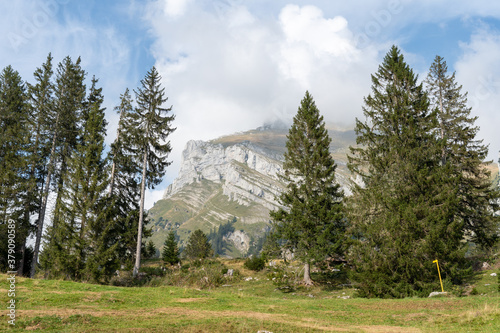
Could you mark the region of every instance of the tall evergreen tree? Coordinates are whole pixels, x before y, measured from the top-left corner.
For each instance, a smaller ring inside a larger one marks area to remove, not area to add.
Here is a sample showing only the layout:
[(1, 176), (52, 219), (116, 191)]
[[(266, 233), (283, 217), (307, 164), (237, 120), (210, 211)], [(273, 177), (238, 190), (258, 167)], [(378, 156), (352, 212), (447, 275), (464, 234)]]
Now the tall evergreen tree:
[(56, 82), (54, 86), (54, 109), (47, 117), (52, 123), (50, 134), (51, 145), (46, 177), (45, 186), (42, 195), (42, 199), (38, 223), (37, 236), (35, 241), (34, 256), (31, 271), (31, 276), (35, 276), (37, 261), (39, 254), (40, 242), (47, 211), (48, 198), (51, 190), (51, 186), (55, 185), (57, 196), (52, 222), (52, 230), (56, 227), (60, 217), (62, 208), (62, 198), (64, 190), (64, 176), (67, 171), (67, 161), (76, 147), (80, 113), (83, 106), (86, 92), (86, 88), (84, 84), (85, 74), (80, 65), (81, 61), (79, 57), (75, 63), (74, 63), (68, 55), (58, 66), (56, 76)]
[(298, 259), (304, 263), (304, 284), (311, 285), (310, 266), (315, 262), (326, 259), (325, 257), (344, 253), (345, 223), (343, 212), (343, 192), (335, 181), (335, 175), (336, 165), (329, 151), (331, 140), (328, 135), (323, 118), (320, 114), (311, 95), (306, 92), (288, 134), (287, 149), (284, 156), (283, 173), (281, 177), (287, 184), (287, 188), (279, 198), (280, 203), (285, 207), (271, 213), (273, 232), (273, 236), (281, 242), (283, 248), (292, 252)]
[(350, 260), (355, 269), (355, 278), (359, 284), (360, 294), (369, 297), (398, 297), (421, 295), (433, 289), (436, 281), (434, 259), (439, 258), (441, 263), (458, 263), (457, 269), (464, 273), (463, 258), (467, 249), (461, 243), (462, 236), (460, 223), (450, 223), (450, 207), (456, 204), (451, 194), (456, 190), (446, 180), (449, 169), (441, 166), (443, 143), (437, 137), (439, 129), (436, 112), (429, 112), (429, 99), (421, 84), (417, 84), (417, 77), (406, 63), (398, 48), (393, 46), (372, 78), (372, 94), (365, 98), (364, 114), (367, 121), (356, 120), (357, 148), (352, 148), (348, 167), (361, 178), (363, 185), (354, 185), (352, 198), (348, 201), (349, 219), (354, 240), (350, 252)]
[[(142, 170), (140, 160), (134, 158), (136, 154), (136, 150), (134, 150), (134, 111), (133, 102), (128, 89), (121, 95), (120, 104), (115, 109), (120, 115), (117, 136), (111, 147), (108, 160), (112, 161), (109, 192), (113, 207), (111, 215), (120, 236), (120, 240), (117, 251), (118, 251), (121, 264), (127, 267), (132, 267), (136, 251), (140, 201), (140, 177)], [(151, 236), (151, 232), (147, 227), (147, 219), (145, 219), (142, 230), (144, 239)]]
[(26, 86), (18, 72), (10, 66), (6, 66), (0, 74), (0, 228), (2, 241), (1, 248), (0, 269), (13, 271), (19, 269), (8, 264), (7, 227), (10, 220), (15, 221), (15, 238), (16, 266), (21, 261), (26, 240), (31, 230), (30, 219), (30, 207), (25, 205), (28, 201), (29, 184), (29, 158), (28, 154), (30, 137), (29, 124), (29, 110), (27, 102)]
[[(98, 251), (105, 251), (106, 247), (100, 245), (107, 230), (105, 216), (103, 212), (107, 208), (104, 204), (104, 195), (108, 185), (106, 163), (102, 156), (104, 149), (104, 139), (106, 132), (105, 109), (101, 106), (103, 102), (102, 89), (96, 87), (97, 81), (94, 76), (88, 97), (81, 111), (81, 125), (76, 147), (67, 162), (68, 172), (64, 175), (66, 184), (62, 198), (62, 204), (59, 223), (53, 228), (51, 245), (46, 251), (50, 255), (50, 272), (52, 276), (66, 276), (76, 279), (93, 280), (98, 275), (99, 266), (95, 264), (95, 258), (103, 254)], [(114, 261), (110, 252), (108, 258), (110, 264)], [(51, 263), (61, 263), (51, 267)], [(105, 260), (101, 266), (106, 265)]]
[(29, 94), (32, 111), (31, 124), (32, 139), (30, 153), (30, 178), (33, 179), (30, 192), (36, 208), (37, 209), (34, 254), (30, 271), (30, 276), (34, 276), (42, 237), (44, 219), (41, 215), (45, 213), (46, 201), (44, 206), (43, 194), (48, 191), (50, 179), (47, 181), (50, 150), (52, 142), (51, 129), (54, 125), (52, 117), (54, 108), (54, 88), (51, 80), (53, 75), (52, 64), (53, 58), (49, 52), (46, 62), (34, 72), (35, 84), (29, 86)]
[(500, 195), (498, 191), (491, 187), (490, 172), (483, 166), (488, 153), (488, 148), (481, 140), (475, 139), (479, 129), (475, 124), (477, 117), (471, 116), (471, 108), (467, 106), (467, 93), (461, 93), (462, 87), (456, 82), (455, 73), (449, 74), (446, 62), (442, 57), (436, 56), (426, 79), (426, 83), (432, 105), (437, 111), (439, 122), (439, 136), (443, 143), (441, 162), (449, 170), (447, 179), (456, 190), (450, 193), (458, 198), (455, 205), (450, 213), (450, 219), (461, 221), (464, 235), (474, 242), (486, 248), (490, 248), (497, 241), (499, 221), (492, 213), (498, 209), (497, 201)]
[(145, 191), (146, 187), (153, 188), (161, 182), (164, 175), (166, 167), (172, 163), (166, 160), (171, 150), (171, 146), (168, 137), (176, 128), (171, 127), (171, 123), (176, 117), (167, 113), (171, 112), (171, 107), (165, 109), (163, 105), (168, 99), (165, 95), (165, 89), (161, 87), (161, 77), (154, 66), (141, 81), (141, 87), (135, 91), (136, 95), (137, 106), (136, 111), (133, 115), (133, 119), (132, 123), (134, 131), (133, 140), (134, 151), (136, 159), (142, 162), (141, 189), (136, 255), (136, 259), (133, 271), (135, 277), (138, 273), (140, 265), (144, 218), (144, 209)]
[(85, 103), (86, 91), (86, 87), (84, 83), (86, 73), (81, 67), (81, 60), (80, 56), (74, 63), (68, 55), (59, 65), (57, 70), (55, 92), (57, 113), (60, 117), (60, 124), (58, 136), (59, 144), (57, 158), (58, 169), (56, 167), (56, 197), (55, 206), (53, 214), (53, 226), (56, 227), (62, 214), (63, 204), (63, 199), (65, 188), (66, 173), (68, 172), (68, 160), (72, 155), (75, 150), (78, 143), (78, 135), (81, 129), (82, 111)]

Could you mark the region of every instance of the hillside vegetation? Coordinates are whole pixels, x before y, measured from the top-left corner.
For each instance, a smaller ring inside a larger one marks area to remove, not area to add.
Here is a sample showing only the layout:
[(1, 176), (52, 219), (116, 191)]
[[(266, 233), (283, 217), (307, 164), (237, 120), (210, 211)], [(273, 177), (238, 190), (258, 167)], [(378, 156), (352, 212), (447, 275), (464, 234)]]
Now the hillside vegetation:
[[(273, 332), (483, 332), (500, 331), (500, 296), (497, 277), (489, 276), (495, 269), (481, 272), (474, 286), (468, 289), (475, 294), (466, 297), (412, 298), (387, 300), (355, 298), (355, 288), (338, 286), (305, 288), (299, 287), (289, 292), (280, 291), (268, 278), (269, 269), (256, 273), (243, 268), (243, 260), (224, 260), (220, 264), (239, 272), (240, 276), (226, 281), (224, 285), (216, 288), (168, 286), (166, 278), (153, 278), (146, 287), (121, 287), (96, 285), (56, 280), (18, 279), (17, 290), (17, 319), (15, 328), (8, 331), (42, 330), (49, 332), (255, 332), (262, 330)], [(0, 330), (7, 330), (7, 320), (4, 314), (0, 323)], [(3, 290), (1, 300), (5, 305), (7, 292)], [(6, 281), (6, 275), (0, 275), (1, 280)], [(440, 287), (437, 281), (436, 290)]]

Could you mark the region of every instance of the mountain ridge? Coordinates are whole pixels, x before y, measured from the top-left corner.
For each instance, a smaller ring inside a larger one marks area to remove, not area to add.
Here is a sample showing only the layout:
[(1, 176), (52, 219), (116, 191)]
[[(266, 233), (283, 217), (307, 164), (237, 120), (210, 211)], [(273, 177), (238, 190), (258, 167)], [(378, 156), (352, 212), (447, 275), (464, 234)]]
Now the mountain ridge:
[[(276, 198), (285, 186), (278, 177), (282, 164), (286, 145), (288, 130), (284, 124), (263, 125), (256, 129), (224, 136), (208, 141), (192, 140), (187, 143), (183, 152), (179, 174), (165, 192), (163, 199), (156, 202), (149, 212), (149, 216), (153, 223), (153, 241), (158, 248), (162, 246), (168, 231), (175, 230), (180, 239), (180, 246), (184, 247), (190, 232), (200, 228), (206, 233), (214, 232), (221, 224), (236, 218), (233, 226), (235, 230), (231, 235), (224, 235), (228, 250), (220, 255), (231, 257), (246, 256), (250, 248), (260, 242), (269, 228), (269, 211), (279, 208), (279, 204)], [(338, 166), (337, 171), (337, 179), (346, 192), (350, 192), (348, 186), (350, 175), (346, 167), (348, 146), (356, 144), (354, 130), (338, 130), (330, 128), (329, 133), (332, 141), (330, 149)]]

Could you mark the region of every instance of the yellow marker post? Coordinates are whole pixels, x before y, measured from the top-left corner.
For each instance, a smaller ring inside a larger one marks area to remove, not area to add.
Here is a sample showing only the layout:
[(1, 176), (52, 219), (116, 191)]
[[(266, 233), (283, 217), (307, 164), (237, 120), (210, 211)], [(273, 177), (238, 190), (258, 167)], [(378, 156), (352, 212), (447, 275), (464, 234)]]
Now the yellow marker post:
[(444, 291), (444, 290), (441, 277), (440, 272), (438, 261), (437, 259), (432, 262), (437, 264), (437, 267), (440, 280), (442, 291), (443, 293)]

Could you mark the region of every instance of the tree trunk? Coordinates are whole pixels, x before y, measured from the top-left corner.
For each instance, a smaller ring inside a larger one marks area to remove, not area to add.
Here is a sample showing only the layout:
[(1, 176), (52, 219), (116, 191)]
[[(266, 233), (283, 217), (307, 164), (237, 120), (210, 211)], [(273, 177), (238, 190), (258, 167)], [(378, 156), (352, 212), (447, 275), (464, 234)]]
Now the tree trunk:
[(20, 263), (18, 270), (18, 276), (23, 276), (24, 271), (25, 257), (26, 241), (24, 240), (22, 245), (21, 250), (22, 255)]
[(110, 197), (113, 193), (114, 189), (115, 175), (115, 171), (116, 165), (115, 161), (113, 161), (112, 166), (110, 182), (109, 195)]
[(136, 258), (134, 267), (133, 272), (133, 276), (136, 277), (139, 271), (141, 258), (142, 234), (144, 204), (145, 194), (146, 173), (147, 167), (147, 149), (144, 154), (143, 163), (142, 179), (141, 186), (140, 208), (139, 217), (137, 243), (136, 254)]
[(313, 281), (311, 280), (310, 273), (310, 265), (309, 263), (305, 263), (304, 268), (304, 278), (303, 282), (305, 286), (311, 286), (313, 285)]

